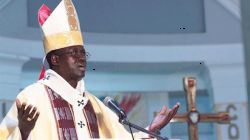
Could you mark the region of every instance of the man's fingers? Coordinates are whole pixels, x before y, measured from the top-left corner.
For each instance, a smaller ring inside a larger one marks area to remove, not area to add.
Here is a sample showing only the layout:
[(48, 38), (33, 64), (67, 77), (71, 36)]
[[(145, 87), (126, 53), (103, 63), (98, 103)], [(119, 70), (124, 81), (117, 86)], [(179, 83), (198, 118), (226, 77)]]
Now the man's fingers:
[(159, 114), (166, 114), (168, 110), (169, 109), (165, 106), (163, 106)]
[(179, 107), (179, 103), (177, 103), (171, 110), (170, 108), (166, 114), (168, 116), (166, 118), (168, 123), (173, 117), (174, 117), (177, 112), (177, 111)]
[(19, 110), (21, 107), (21, 103), (19, 99), (16, 99), (16, 105)]
[(167, 118), (167, 122), (169, 123), (171, 119), (175, 116), (179, 107), (179, 103), (178, 103), (173, 107), (173, 109), (168, 111), (170, 112), (166, 115), (168, 115)]
[(180, 105), (180, 103), (177, 103), (173, 108), (173, 117), (174, 117), (178, 110)]
[(154, 128), (150, 127), (151, 129), (151, 130), (155, 128), (160, 129), (167, 125), (170, 121), (176, 114), (180, 105), (178, 102), (172, 109), (168, 109), (167, 106), (163, 106), (160, 112), (156, 117), (155, 121), (156, 119), (155, 123), (154, 121), (155, 125)]
[(16, 104), (18, 115), (21, 109), (21, 104), (19, 100), (20, 99), (16, 99)]
[(177, 103), (172, 109), (169, 115), (170, 120), (174, 117), (177, 112), (177, 111), (179, 107), (179, 103)]
[(38, 108), (34, 107), (31, 112), (28, 116), (32, 118), (33, 118), (34, 114), (36, 113), (37, 109)]
[(167, 123), (167, 125), (172, 118), (172, 113), (173, 113), (172, 109), (169, 109), (167, 113), (166, 114), (166, 118), (167, 122), (166, 120)]
[(20, 117), (23, 116), (26, 105), (26, 103), (23, 103), (21, 106), (19, 113)]
[(36, 122), (40, 114), (38, 111), (35, 116), (32, 120), (31, 122), (34, 123)]
[(23, 117), (27, 118), (29, 116), (31, 108), (32, 108), (32, 105), (28, 105), (28, 106), (24, 112)]

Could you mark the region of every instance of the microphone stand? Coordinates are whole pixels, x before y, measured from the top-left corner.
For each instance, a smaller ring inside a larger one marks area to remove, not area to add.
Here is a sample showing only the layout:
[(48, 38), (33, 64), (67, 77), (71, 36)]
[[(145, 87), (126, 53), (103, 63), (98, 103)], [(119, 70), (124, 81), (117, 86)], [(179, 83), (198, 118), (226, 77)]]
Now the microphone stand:
[(119, 118), (119, 122), (123, 124), (127, 125), (136, 129), (143, 132), (151, 135), (155, 137), (156, 138), (158, 139), (156, 140), (170, 140), (166, 137), (164, 138), (157, 134), (153, 132), (151, 132), (141, 127), (131, 123), (128, 121), (127, 120), (127, 119), (120, 116)]

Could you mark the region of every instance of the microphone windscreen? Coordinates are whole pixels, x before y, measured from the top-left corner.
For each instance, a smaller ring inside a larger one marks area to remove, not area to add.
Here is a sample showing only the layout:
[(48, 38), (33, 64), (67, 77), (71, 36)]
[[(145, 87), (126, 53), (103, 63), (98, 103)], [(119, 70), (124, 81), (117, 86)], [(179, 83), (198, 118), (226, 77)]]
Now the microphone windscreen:
[(106, 106), (108, 106), (109, 102), (113, 100), (111, 97), (108, 96), (106, 97), (105, 98), (103, 101)]

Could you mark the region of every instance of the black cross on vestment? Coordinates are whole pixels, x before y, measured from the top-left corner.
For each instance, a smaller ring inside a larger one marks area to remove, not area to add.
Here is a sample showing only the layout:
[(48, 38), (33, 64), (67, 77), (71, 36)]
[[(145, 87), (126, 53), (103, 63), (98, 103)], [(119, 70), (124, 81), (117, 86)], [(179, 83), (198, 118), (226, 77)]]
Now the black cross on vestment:
[(78, 106), (83, 105), (84, 105), (84, 100), (80, 100), (82, 101), (76, 101), (78, 102)]
[(84, 126), (86, 125), (82, 123), (84, 122), (80, 121), (78, 124), (80, 127), (81, 128)]
[(51, 75), (48, 75), (44, 76), (43, 80), (49, 80), (50, 76)]

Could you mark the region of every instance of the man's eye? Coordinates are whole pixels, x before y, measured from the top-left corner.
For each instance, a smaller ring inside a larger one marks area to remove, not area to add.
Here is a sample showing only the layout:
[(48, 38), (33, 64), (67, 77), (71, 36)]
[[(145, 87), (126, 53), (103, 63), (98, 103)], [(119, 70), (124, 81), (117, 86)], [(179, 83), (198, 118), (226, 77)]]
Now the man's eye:
[(76, 53), (76, 51), (73, 51), (68, 54), (72, 55), (75, 55)]
[(85, 50), (81, 51), (81, 53), (85, 55), (85, 51), (83, 51)]

